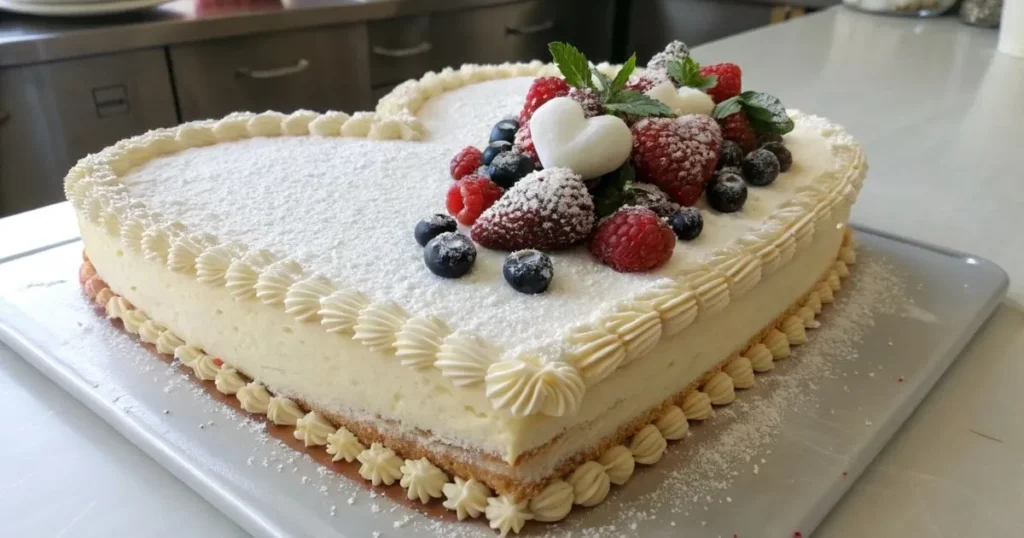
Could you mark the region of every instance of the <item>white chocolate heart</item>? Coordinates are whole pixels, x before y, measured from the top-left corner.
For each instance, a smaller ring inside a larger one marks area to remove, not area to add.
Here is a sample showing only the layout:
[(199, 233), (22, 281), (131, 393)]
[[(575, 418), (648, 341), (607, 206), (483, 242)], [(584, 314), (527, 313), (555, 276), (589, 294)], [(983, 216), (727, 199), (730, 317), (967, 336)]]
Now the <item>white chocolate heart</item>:
[(632, 148), (632, 136), (629, 128), (623, 120), (611, 115), (604, 115), (586, 118), (580, 104), (569, 98), (561, 97), (550, 100), (535, 111), (530, 121), (530, 132), (538, 157), (545, 168), (562, 167), (569, 168), (586, 179), (592, 179), (615, 170), (628, 159)]
[(695, 114), (710, 115), (714, 107), (713, 99), (701, 90), (688, 87), (682, 87), (677, 90), (672, 82), (664, 81), (647, 91), (646, 95), (663, 103), (677, 115)]

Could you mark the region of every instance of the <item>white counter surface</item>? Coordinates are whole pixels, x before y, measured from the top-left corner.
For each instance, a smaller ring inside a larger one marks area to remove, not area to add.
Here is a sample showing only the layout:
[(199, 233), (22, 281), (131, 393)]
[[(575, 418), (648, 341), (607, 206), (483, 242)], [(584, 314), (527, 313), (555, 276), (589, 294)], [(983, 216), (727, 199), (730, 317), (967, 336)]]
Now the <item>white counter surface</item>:
[[(853, 216), (856, 222), (917, 239), (978, 254), (999, 263), (1011, 276), (1010, 296), (918, 410), (816, 532), (816, 537), (1024, 537), (1024, 403), (1019, 388), (1024, 382), (1024, 82), (1024, 62), (995, 53), (996, 32), (963, 26), (956, 19), (918, 20), (871, 16), (838, 9), (700, 47), (694, 53), (701, 62), (733, 61), (743, 66), (745, 86), (779, 95), (785, 103), (842, 122), (864, 144), (872, 169)], [(4, 346), (0, 344), (0, 409), (7, 410), (5, 443), (0, 444), (0, 513), (8, 536), (240, 536), (244, 532)], [(0, 259), (75, 236), (70, 208), (66, 204), (0, 221)]]

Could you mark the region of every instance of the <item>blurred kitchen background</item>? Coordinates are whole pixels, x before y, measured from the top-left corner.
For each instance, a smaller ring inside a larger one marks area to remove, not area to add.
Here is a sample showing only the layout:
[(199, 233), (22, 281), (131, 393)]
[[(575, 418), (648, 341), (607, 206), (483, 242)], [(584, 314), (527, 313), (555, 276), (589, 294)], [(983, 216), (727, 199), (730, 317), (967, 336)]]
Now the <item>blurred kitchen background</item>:
[[(620, 61), (635, 50), (643, 63), (672, 39), (682, 39), (692, 46), (762, 26), (780, 22), (834, 5), (838, 0), (791, 0), (785, 5), (772, 0), (219, 0), (181, 0), (160, 5), (161, 0), (34, 0), (29, 4), (0, 0), (0, 41), (0, 218), (63, 200), (62, 176), (78, 159), (126, 137), (192, 120), (220, 117), (237, 110), (366, 110), (398, 83), (431, 70), (468, 63), (494, 63), (548, 58), (547, 42), (559, 40), (575, 43), (594, 61)], [(135, 8), (128, 13), (96, 15)]]

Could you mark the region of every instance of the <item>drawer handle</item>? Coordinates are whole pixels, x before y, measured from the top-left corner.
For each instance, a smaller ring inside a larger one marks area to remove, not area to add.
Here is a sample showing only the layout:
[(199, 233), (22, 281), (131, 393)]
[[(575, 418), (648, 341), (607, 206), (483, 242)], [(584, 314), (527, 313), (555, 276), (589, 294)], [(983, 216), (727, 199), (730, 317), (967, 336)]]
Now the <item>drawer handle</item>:
[(236, 70), (236, 74), (254, 79), (269, 79), (282, 77), (300, 73), (308, 69), (310, 62), (303, 58), (297, 61), (294, 65), (267, 69), (253, 69), (246, 67), (241, 67)]
[(506, 26), (506, 34), (511, 35), (526, 35), (544, 32), (550, 30), (554, 27), (555, 23), (553, 20), (549, 19), (536, 24), (519, 27)]
[(424, 41), (412, 47), (401, 49), (393, 49), (377, 46), (372, 46), (372, 52), (378, 55), (387, 57), (400, 58), (414, 56), (427, 53), (432, 49), (432, 45), (430, 42)]

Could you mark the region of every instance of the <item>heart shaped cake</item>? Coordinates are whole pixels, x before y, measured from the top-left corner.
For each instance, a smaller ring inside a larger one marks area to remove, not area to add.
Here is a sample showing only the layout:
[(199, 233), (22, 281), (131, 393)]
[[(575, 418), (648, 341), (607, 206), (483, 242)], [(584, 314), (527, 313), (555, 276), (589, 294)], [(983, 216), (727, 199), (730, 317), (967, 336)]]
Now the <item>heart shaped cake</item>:
[(574, 505), (592, 506), (629, 479), (636, 464), (656, 464), (669, 442), (684, 439), (690, 422), (704, 420), (802, 342), (855, 260), (847, 219), (867, 170), (862, 152), (842, 128), (824, 119), (784, 109), (775, 97), (742, 88), (738, 66), (698, 66), (680, 43), (671, 45), (642, 71), (632, 58), (624, 66), (592, 65), (574, 48), (555, 43), (553, 64), (466, 65), (406, 82), (382, 99), (374, 112), (241, 113), (143, 134), (83, 159), (66, 177), (66, 192), (78, 215), (86, 257), (80, 276), (87, 293), (130, 332), (189, 366), (212, 389), (237, 397), (242, 408), (293, 428), (296, 439), (354, 465), (376, 486), (399, 483), (413, 500), (437, 499), (463, 519), (483, 516), (502, 534), (519, 531), (527, 520), (549, 522), (564, 519)]

